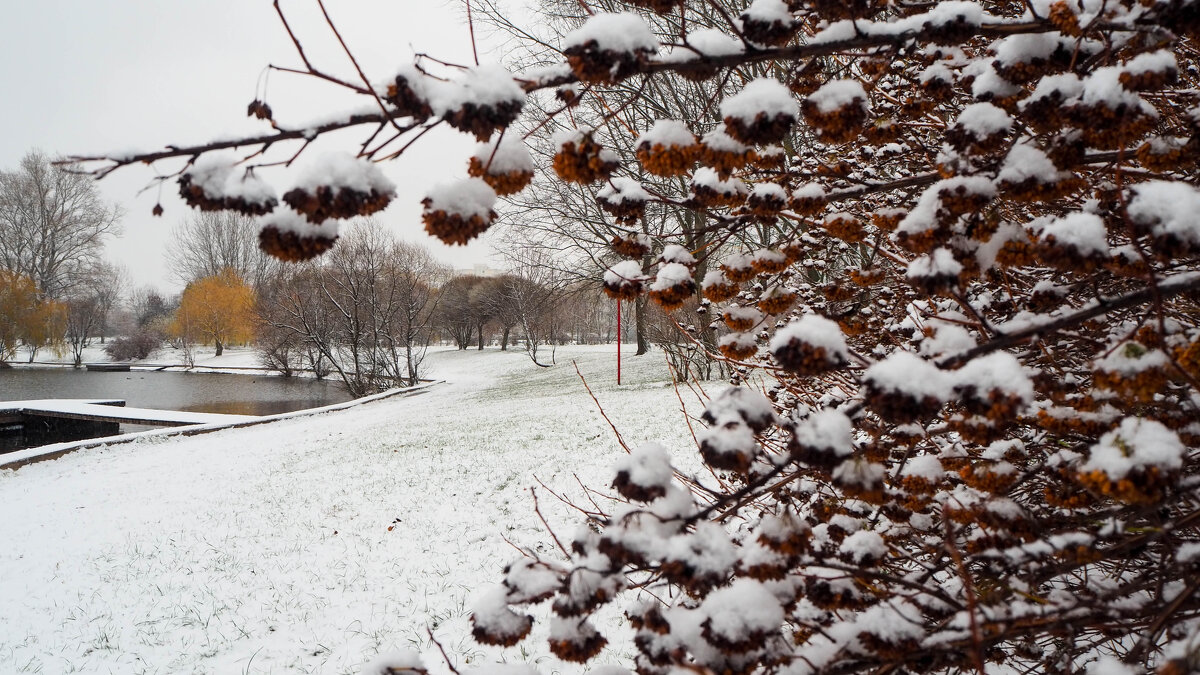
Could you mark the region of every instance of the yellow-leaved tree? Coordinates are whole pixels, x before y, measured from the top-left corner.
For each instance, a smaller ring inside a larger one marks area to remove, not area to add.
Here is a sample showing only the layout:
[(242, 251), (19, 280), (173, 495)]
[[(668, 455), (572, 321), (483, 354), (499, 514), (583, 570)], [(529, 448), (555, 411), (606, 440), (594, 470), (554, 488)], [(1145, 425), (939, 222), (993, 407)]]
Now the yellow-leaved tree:
[(31, 362), (38, 349), (62, 340), (63, 331), (63, 313), (61, 304), (41, 297), (33, 280), (10, 270), (0, 269), (0, 363), (11, 360), (20, 344), (24, 343), (29, 348)]
[(67, 306), (64, 302), (48, 299), (39, 299), (28, 316), (21, 332), (21, 338), (28, 350), (28, 361), (33, 362), (37, 354), (42, 348), (50, 347), (52, 352), (61, 355), (64, 349), (64, 338), (67, 328)]
[(202, 278), (189, 284), (184, 291), (170, 328), (172, 334), (180, 338), (186, 343), (214, 343), (217, 357), (221, 355), (225, 346), (234, 343), (249, 342), (254, 337), (255, 316), (254, 312), (255, 298), (252, 288), (234, 271), (227, 268), (218, 274)]

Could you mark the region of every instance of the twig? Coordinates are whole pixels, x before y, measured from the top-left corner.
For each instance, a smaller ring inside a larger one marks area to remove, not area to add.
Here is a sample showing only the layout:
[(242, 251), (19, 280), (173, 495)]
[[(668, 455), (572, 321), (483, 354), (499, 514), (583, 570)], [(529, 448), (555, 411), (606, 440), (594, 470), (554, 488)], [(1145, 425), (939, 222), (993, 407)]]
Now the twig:
[(549, 487), (535, 474), (533, 477), (535, 481), (553, 496), (565, 505), (576, 510), (585, 515), (590, 517), (603, 514), (594, 514), (577, 505)]
[(561, 542), (550, 526), (541, 512), (535, 488), (529, 488), (534, 502), (534, 510), (539, 519), (563, 555), (570, 559), (571, 555), (567, 548)]
[(1043, 335), (1086, 322), (1091, 319), (1118, 310), (1153, 301), (1156, 297), (1165, 300), (1200, 288), (1200, 273), (1183, 273), (1154, 286), (1108, 300), (1067, 315), (1009, 333), (998, 332), (994, 338), (973, 348), (938, 360), (935, 365), (943, 369), (955, 368), (981, 355), (1018, 345)]
[(450, 671), (456, 675), (462, 675), (453, 664), (444, 648), (434, 635), (431, 630), (427, 625), (426, 630), (430, 640), (439, 650), (443, 658), (443, 659)]
[(480, 64), (477, 48), (472, 13), (471, 0), (465, 0), (467, 15), (467, 19), (471, 44), (475, 64), (478, 68)]
[(601, 415), (613, 431), (620, 445), (627, 453), (631, 453), (631, 450), (624, 440), (621, 434), (613, 422), (607, 415), (602, 406), (588, 384), (581, 372), (576, 361), (573, 360), (572, 363), (577, 373), (589, 395), (596, 405)]
[(324, 0), (317, 0), (318, 5), (328, 25), (362, 80), (366, 88), (384, 115), (398, 132), (404, 133), (391, 115), (386, 106), (373, 87), (369, 80), (333, 22), (324, 4)]

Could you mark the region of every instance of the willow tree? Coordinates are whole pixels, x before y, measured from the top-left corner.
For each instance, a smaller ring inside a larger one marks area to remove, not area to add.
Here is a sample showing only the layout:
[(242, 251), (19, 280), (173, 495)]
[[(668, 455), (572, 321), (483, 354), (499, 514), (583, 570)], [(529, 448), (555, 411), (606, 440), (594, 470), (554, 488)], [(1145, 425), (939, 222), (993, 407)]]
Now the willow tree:
[(198, 279), (185, 288), (171, 324), (171, 332), (186, 342), (214, 343), (216, 356), (221, 356), (226, 345), (249, 342), (254, 338), (255, 316), (255, 295), (253, 289), (232, 269), (227, 268), (218, 274)]

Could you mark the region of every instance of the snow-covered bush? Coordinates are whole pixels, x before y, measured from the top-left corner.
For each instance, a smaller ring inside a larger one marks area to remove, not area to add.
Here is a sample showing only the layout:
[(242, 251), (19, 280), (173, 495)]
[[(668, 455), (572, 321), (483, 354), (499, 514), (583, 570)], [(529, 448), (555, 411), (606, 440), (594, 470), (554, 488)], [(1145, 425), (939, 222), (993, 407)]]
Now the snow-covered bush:
[(104, 347), (105, 354), (113, 361), (125, 361), (146, 359), (161, 347), (163, 341), (161, 336), (148, 329), (140, 329), (130, 335), (123, 335), (112, 338)]
[[(625, 606), (638, 673), (1139, 672), (1186, 673), (1200, 669), (1200, 342), (1200, 73), (1196, 61), (1200, 4), (1194, 0), (887, 3), (822, 0), (723, 2), (643, 0), (594, 12), (586, 1), (563, 3), (580, 13), (554, 64), (519, 74), (485, 66), (449, 82), (408, 66), (367, 97), (381, 109), (305, 131), (281, 129), (241, 145), (265, 149), (360, 125), (366, 137), (393, 123), (406, 139), (442, 122), (480, 137), (467, 179), (425, 197), (429, 231), (451, 243), (465, 243), (502, 218), (497, 193), (523, 189), (531, 170), (597, 202), (585, 228), (612, 250), (592, 250), (596, 280), (615, 299), (655, 299), (665, 311), (692, 311), (680, 337), (727, 366), (733, 389), (712, 396), (695, 437), (707, 475), (683, 476), (660, 446), (642, 446), (617, 466), (612, 501), (583, 506), (589, 521), (562, 556), (518, 559), (475, 613), (474, 636), (487, 644), (512, 646), (545, 620), (552, 652), (564, 661), (590, 662), (609, 641), (592, 615), (612, 602)], [(368, 169), (370, 141), (360, 157), (303, 177), (281, 200), (314, 222), (384, 207), (396, 192)], [(195, 162), (180, 182), (197, 207), (281, 211), (252, 155), (237, 164)], [(100, 173), (135, 162), (206, 156), (216, 145), (100, 159)], [(521, 109), (545, 160), (535, 168), (511, 143)], [(682, 93), (673, 104), (654, 99), (662, 85)]]

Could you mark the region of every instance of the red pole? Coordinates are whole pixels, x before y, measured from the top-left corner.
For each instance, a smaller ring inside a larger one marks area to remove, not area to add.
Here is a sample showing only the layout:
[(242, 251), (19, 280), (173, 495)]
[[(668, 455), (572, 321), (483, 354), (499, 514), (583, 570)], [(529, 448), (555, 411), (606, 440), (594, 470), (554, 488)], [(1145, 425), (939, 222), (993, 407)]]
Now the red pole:
[(621, 342), (622, 338), (621, 331), (621, 301), (618, 299), (617, 308), (617, 384), (620, 385), (621, 381)]

